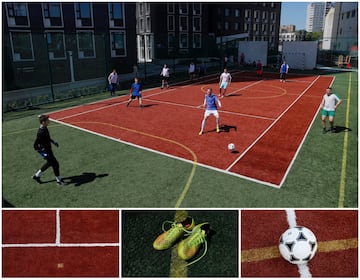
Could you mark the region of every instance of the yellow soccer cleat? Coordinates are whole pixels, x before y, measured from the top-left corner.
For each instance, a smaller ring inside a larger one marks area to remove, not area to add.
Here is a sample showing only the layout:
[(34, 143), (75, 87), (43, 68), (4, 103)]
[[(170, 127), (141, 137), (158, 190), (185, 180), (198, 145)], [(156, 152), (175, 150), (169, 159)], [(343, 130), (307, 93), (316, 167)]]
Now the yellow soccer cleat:
[(195, 226), (190, 235), (185, 239), (180, 242), (178, 246), (178, 254), (181, 259), (185, 260), (189, 260), (193, 258), (198, 252), (200, 248), (204, 245), (205, 249), (204, 248), (204, 253), (197, 259), (186, 265), (190, 265), (198, 261), (206, 254), (207, 250), (207, 241), (206, 239), (210, 231), (210, 227), (209, 223), (206, 222)]
[[(184, 236), (185, 233), (190, 233), (193, 228), (194, 228), (195, 224), (194, 219), (191, 217), (187, 217), (186, 219), (180, 222), (165, 221), (162, 225), (162, 227), (163, 233), (162, 233), (157, 237), (153, 243), (153, 245), (154, 249), (159, 250), (164, 250), (169, 248), (173, 246), (180, 238)], [(165, 225), (167, 224), (171, 224), (171, 228), (167, 230), (165, 230)]]

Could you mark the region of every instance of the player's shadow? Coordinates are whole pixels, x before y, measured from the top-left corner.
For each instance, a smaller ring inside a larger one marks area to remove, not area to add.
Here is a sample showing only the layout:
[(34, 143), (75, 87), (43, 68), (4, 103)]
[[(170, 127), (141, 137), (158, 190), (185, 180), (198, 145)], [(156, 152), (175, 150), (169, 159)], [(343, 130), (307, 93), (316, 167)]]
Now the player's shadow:
[(228, 133), (232, 130), (237, 131), (237, 126), (225, 125), (221, 125), (220, 128), (220, 132), (224, 132)]
[(96, 173), (92, 172), (84, 172), (80, 175), (77, 175), (63, 178), (64, 180), (68, 185), (73, 184), (76, 186), (80, 186), (84, 184), (89, 183), (94, 181), (98, 178), (102, 178), (107, 176), (110, 174), (101, 174), (97, 175)]
[(353, 129), (342, 126), (336, 126), (334, 127), (335, 129), (335, 133), (347, 132), (351, 132), (352, 130)]
[(225, 96), (227, 97), (231, 97), (242, 96), (242, 94), (238, 93), (230, 93)]

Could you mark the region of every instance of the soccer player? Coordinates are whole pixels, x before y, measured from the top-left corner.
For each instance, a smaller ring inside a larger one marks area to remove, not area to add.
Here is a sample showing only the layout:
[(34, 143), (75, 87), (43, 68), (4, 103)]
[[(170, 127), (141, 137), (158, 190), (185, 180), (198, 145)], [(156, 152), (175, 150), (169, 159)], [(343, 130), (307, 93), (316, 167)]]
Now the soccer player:
[(160, 76), (162, 76), (162, 82), (161, 89), (162, 89), (166, 86), (168, 89), (169, 87), (168, 81), (170, 73), (170, 69), (168, 68), (166, 64), (165, 63), (160, 73)]
[(207, 118), (211, 115), (214, 115), (216, 119), (216, 130), (219, 134), (220, 130), (219, 125), (220, 121), (217, 106), (221, 107), (221, 103), (219, 99), (212, 92), (212, 88), (208, 88), (205, 97), (203, 105), (206, 109), (204, 115), (201, 126), (201, 131), (200, 129), (199, 135), (202, 135), (204, 130)]
[(287, 61), (283, 61), (282, 65), (280, 67), (280, 82), (286, 82), (286, 76), (288, 72), (289, 66), (286, 62)]
[(188, 72), (189, 72), (190, 81), (192, 81), (195, 75), (195, 66), (194, 62), (191, 62), (189, 66)]
[(47, 127), (49, 123), (49, 115), (39, 115), (40, 128), (38, 130), (37, 135), (35, 141), (33, 145), (34, 149), (40, 154), (42, 158), (46, 160), (42, 167), (34, 174), (32, 178), (39, 183), (41, 183), (40, 178), (43, 172), (47, 170), (51, 165), (56, 178), (56, 183), (61, 186), (66, 184), (62, 178), (61, 179), (60, 173), (59, 164), (53, 153), (51, 145), (52, 144), (59, 148), (59, 144), (51, 138)]
[(326, 93), (324, 94), (321, 106), (322, 112), (322, 118), (321, 116), (323, 130), (323, 134), (327, 133), (326, 126), (326, 118), (328, 117), (330, 125), (330, 132), (333, 133), (335, 132), (334, 125), (335, 112), (338, 107), (342, 102), (342, 101), (338, 96), (333, 93), (331, 87), (330, 87), (326, 89)]
[(142, 87), (141, 83), (140, 83), (138, 78), (134, 78), (134, 82), (131, 86), (130, 91), (130, 97), (126, 105), (127, 108), (132, 101), (133, 100), (137, 98), (139, 103), (139, 105), (142, 109), (142, 94), (141, 96)]
[(112, 69), (114, 70), (109, 74), (108, 79), (110, 91), (111, 96), (115, 95), (116, 88), (118, 81), (118, 75), (116, 71), (116, 69)]
[[(230, 74), (230, 72), (229, 74), (226, 68), (225, 68), (223, 73), (220, 75), (219, 88), (219, 97), (224, 97), (228, 86), (230, 85), (232, 78)], [(223, 89), (223, 93), (222, 91)]]
[(263, 70), (263, 66), (261, 62), (261, 60), (258, 60), (257, 64), (256, 65), (256, 70), (257, 78), (260, 79), (262, 78)]

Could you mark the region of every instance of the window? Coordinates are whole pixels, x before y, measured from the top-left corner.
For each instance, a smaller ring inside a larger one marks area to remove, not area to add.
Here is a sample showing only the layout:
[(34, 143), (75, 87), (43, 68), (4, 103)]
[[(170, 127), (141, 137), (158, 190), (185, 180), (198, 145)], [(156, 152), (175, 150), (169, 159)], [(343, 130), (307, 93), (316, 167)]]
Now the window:
[(28, 12), (26, 3), (8, 3), (6, 4), (7, 10), (7, 19), (8, 25), (9, 27), (24, 26), (28, 27), (29, 25)]
[(139, 20), (139, 32), (142, 32), (140, 33), (144, 32), (145, 28), (144, 30), (144, 20), (145, 19), (141, 18)]
[(197, 32), (201, 32), (201, 18), (199, 17), (194, 17), (193, 20), (193, 31)]
[(268, 12), (267, 11), (263, 11), (262, 15), (262, 19), (265, 21), (267, 21), (268, 17)]
[(168, 31), (175, 31), (175, 17), (173, 15), (169, 15), (168, 18)]
[(356, 13), (356, 10), (352, 10), (351, 13), (351, 17), (355, 17)]
[(61, 7), (61, 3), (42, 3), (43, 15), (44, 28), (53, 27), (63, 27), (63, 20)]
[(200, 48), (202, 47), (201, 38), (201, 34), (196, 33), (194, 34), (193, 35), (193, 48)]
[(33, 60), (34, 58), (32, 40), (31, 33), (29, 32), (10, 32), (10, 37), (14, 62), (19, 61)]
[(114, 57), (121, 57), (126, 56), (126, 43), (125, 32), (118, 31), (116, 32), (110, 32), (111, 48), (111, 56)]
[(109, 8), (110, 26), (111, 28), (122, 27), (126, 26), (125, 25), (124, 18), (124, 8), (122, 3), (109, 3)]
[(256, 10), (254, 13), (254, 18), (258, 23), (260, 16), (260, 11)]
[(186, 3), (179, 3), (179, 13), (182, 14), (188, 14), (188, 4)]
[(234, 15), (236, 16), (234, 17), (240, 17), (240, 10), (239, 9), (235, 9)]
[(274, 22), (276, 19), (276, 14), (273, 12), (271, 12), (271, 20)]
[(93, 26), (92, 13), (92, 7), (90, 3), (80, 2), (82, 3), (75, 3), (76, 24), (76, 27), (91, 27)]
[(167, 5), (168, 9), (168, 13), (170, 14), (174, 14), (175, 12), (175, 4), (174, 3), (170, 3)]
[(225, 22), (224, 25), (225, 30), (229, 30), (229, 22)]
[(146, 16), (146, 32), (151, 32), (151, 23), (150, 16)]
[(95, 49), (94, 36), (93, 32), (83, 31), (77, 32), (78, 55), (79, 58), (94, 58), (95, 56)]
[(65, 46), (64, 33), (62, 32), (47, 32), (46, 35), (48, 47), (49, 57), (51, 60), (58, 59), (63, 59), (66, 57), (65, 50)]
[(230, 9), (229, 8), (225, 8), (224, 13), (225, 16), (228, 17), (230, 16)]
[(236, 22), (234, 24), (234, 30), (238, 31), (239, 29), (239, 24), (240, 23)]
[(193, 15), (201, 15), (201, 4), (199, 3), (194, 3), (193, 6)]
[(182, 48), (188, 48), (188, 34), (185, 33), (181, 33), (180, 36), (179, 47)]
[(172, 49), (176, 47), (175, 38), (176, 40), (175, 35), (174, 33), (173, 33), (168, 33), (168, 48)]
[(138, 14), (139, 16), (143, 16), (144, 14), (144, 3), (139, 3), (138, 8)]
[(188, 17), (184, 16), (180, 16), (179, 18), (180, 22), (179, 27), (180, 31), (188, 31)]
[(247, 9), (245, 11), (245, 19), (246, 21), (250, 21), (251, 17), (251, 10)]
[(347, 20), (349, 17), (350, 19), (350, 11), (348, 11), (346, 15)]
[(244, 31), (247, 32), (249, 31), (250, 27), (251, 26), (247, 23), (245, 24), (244, 25)]

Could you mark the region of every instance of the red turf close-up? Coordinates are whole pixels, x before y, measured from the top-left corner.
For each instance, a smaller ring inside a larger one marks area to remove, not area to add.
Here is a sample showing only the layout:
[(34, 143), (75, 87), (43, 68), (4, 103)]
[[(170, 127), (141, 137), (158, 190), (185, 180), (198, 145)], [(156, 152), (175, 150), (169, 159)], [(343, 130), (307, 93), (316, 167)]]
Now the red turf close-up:
[[(155, 88), (143, 91), (143, 109), (135, 102), (126, 107), (128, 96), (122, 96), (90, 104), (50, 113), (50, 118), (54, 121), (80, 129), (118, 141), (191, 162), (210, 168), (279, 188), (286, 179), (286, 175), (318, 111), (324, 91), (334, 81), (332, 76), (318, 76), (290, 75), (286, 83), (280, 83), (276, 75), (270, 75), (259, 81), (252, 73), (242, 72), (233, 72), (233, 81), (227, 91), (227, 96), (220, 99), (223, 106), (219, 109), (220, 117), (220, 134), (215, 131), (215, 119), (210, 117), (207, 121), (203, 136), (198, 135), (204, 111), (201, 107), (206, 89), (212, 87), (214, 94), (218, 93), (218, 78), (209, 78), (196, 83), (172, 85), (169, 89)], [(228, 143), (235, 143), (236, 150), (232, 152), (227, 150)]]
[(23, 210), (11, 211), (6, 210), (2, 212), (3, 243), (2, 248), (2, 277), (119, 277), (119, 212), (111, 210)]
[[(318, 247), (316, 254), (307, 264), (309, 272), (312, 277), (358, 277), (358, 215), (357, 210), (296, 210), (293, 218), (298, 226), (303, 226), (309, 228), (316, 236)], [(289, 219), (287, 211), (283, 210), (243, 210), (241, 213), (241, 275), (244, 277), (301, 277), (301, 272), (298, 266), (290, 263), (281, 257), (278, 247), (279, 239), (282, 233), (290, 227)]]

